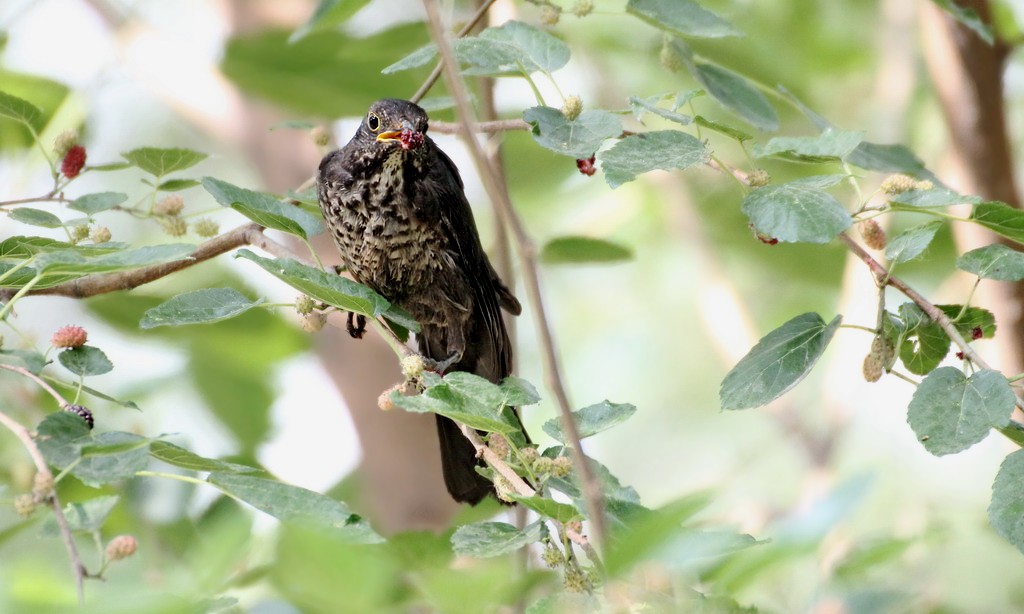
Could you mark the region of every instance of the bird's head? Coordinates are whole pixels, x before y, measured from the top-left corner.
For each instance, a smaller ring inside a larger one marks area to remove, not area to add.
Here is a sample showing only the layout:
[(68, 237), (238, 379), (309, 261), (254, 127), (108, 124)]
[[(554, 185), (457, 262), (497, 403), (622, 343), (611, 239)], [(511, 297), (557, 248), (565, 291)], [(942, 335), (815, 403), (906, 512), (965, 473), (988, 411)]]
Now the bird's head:
[(360, 130), (365, 133), (365, 138), (373, 142), (377, 147), (388, 148), (400, 147), (404, 151), (416, 150), (425, 143), (428, 126), (428, 118), (426, 112), (420, 107), (412, 102), (396, 99), (384, 99), (371, 104)]

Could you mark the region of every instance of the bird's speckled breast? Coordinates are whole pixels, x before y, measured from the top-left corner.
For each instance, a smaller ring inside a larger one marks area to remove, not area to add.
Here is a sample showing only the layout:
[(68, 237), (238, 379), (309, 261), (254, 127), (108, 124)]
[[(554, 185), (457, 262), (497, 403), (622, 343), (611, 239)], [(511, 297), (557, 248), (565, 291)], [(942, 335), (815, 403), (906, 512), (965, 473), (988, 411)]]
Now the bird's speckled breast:
[(329, 206), (325, 214), (333, 217), (335, 222), (329, 225), (347, 267), (356, 280), (369, 286), (389, 300), (400, 302), (404, 294), (414, 294), (420, 289), (432, 284), (445, 250), (445, 242), (438, 232), (419, 219), (406, 193), (402, 169), (406, 157), (397, 152), (384, 160), (379, 172), (349, 186), (335, 184), (326, 186), (335, 198), (328, 198)]

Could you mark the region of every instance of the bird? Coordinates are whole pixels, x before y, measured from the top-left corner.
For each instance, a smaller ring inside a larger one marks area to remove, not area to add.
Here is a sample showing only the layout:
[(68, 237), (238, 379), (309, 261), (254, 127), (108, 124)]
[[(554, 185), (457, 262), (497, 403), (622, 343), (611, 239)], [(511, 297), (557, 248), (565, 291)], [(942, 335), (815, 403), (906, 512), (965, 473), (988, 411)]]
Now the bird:
[[(521, 305), (498, 275), (483, 248), (458, 168), (428, 135), (429, 115), (415, 103), (399, 99), (383, 99), (371, 104), (350, 142), (322, 158), (317, 178), (318, 201), (327, 226), (341, 254), (343, 265), (353, 278), (412, 315), (421, 326), (416, 338), (419, 352), (439, 372), (466, 371), (497, 383), (512, 373), (513, 350), (501, 310), (519, 316)], [(436, 414), (445, 486), (454, 500), (475, 505), (495, 490), (493, 484), (475, 470), (482, 465), (473, 446), (454, 421)], [(354, 326), (350, 313), (349, 333), (360, 337), (365, 320)]]

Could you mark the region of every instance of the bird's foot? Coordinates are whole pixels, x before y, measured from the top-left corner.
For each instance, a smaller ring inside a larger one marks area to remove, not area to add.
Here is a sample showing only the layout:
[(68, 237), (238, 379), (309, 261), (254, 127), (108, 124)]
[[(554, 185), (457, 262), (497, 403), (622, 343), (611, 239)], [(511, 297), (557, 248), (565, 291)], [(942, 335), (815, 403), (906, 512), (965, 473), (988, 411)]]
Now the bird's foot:
[(442, 375), (454, 364), (460, 361), (463, 356), (463, 352), (459, 351), (455, 351), (445, 359), (441, 361), (426, 359), (428, 369)]
[(347, 321), (347, 330), (351, 337), (357, 339), (361, 339), (364, 335), (366, 331), (366, 319), (364, 315), (360, 314), (356, 314), (352, 312), (348, 312)]

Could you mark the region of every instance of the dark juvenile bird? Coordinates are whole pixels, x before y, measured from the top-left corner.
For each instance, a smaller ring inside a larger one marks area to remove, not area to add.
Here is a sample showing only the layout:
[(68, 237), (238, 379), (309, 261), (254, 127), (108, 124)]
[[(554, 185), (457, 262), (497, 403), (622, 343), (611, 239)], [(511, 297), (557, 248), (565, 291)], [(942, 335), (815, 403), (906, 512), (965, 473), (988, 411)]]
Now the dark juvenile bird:
[[(512, 349), (499, 307), (517, 316), (521, 305), (499, 278), (484, 252), (458, 170), (452, 161), (427, 135), (428, 114), (413, 102), (388, 98), (372, 104), (351, 142), (322, 159), (318, 179), (319, 204), (347, 269), (356, 281), (366, 285), (411, 314), (422, 326), (417, 338), (420, 354), (436, 362), (438, 371), (467, 371), (496, 382), (512, 373)], [(490, 482), (474, 471), (479, 462), (474, 449), (453, 421), (437, 415), (444, 478), (448, 490), (455, 500), (475, 504), (494, 490)], [(350, 324), (352, 335), (362, 332)]]

